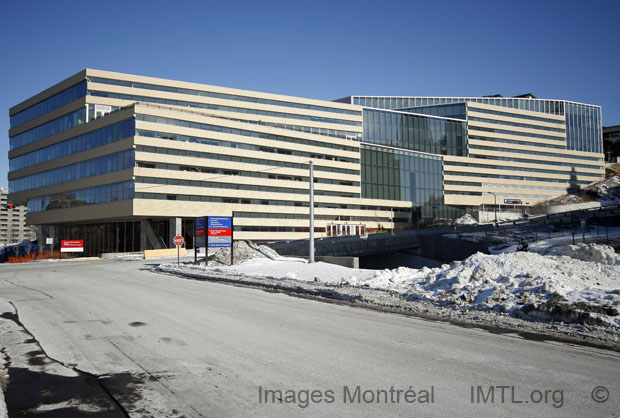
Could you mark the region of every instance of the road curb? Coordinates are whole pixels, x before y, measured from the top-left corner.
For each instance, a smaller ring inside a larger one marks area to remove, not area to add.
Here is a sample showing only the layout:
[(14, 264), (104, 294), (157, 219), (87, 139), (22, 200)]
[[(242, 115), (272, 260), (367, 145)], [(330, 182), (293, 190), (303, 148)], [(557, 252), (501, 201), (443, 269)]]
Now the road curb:
[[(556, 342), (620, 352), (620, 344), (616, 341), (601, 340), (568, 327), (564, 331), (555, 323), (535, 322), (509, 316), (500, 316), (496, 313), (472, 310), (457, 310), (452, 308), (434, 305), (423, 301), (409, 301), (399, 297), (393, 292), (361, 287), (329, 286), (319, 283), (301, 283), (297, 284), (285, 281), (266, 278), (256, 279), (243, 276), (210, 273), (206, 276), (157, 267), (151, 271), (186, 278), (215, 282), (285, 294), (291, 296), (344, 305), (387, 313), (394, 313), (432, 321), (445, 322), (465, 328), (478, 328), (494, 334), (510, 335), (530, 340)], [(370, 292), (374, 292), (371, 298)]]

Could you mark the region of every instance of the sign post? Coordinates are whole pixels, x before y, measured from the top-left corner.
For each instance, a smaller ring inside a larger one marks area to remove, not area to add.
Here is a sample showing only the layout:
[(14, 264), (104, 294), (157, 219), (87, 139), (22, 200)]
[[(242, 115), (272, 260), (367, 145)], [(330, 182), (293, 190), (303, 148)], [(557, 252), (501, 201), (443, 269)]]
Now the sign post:
[(234, 260), (233, 253), (232, 217), (214, 216), (209, 216), (207, 219), (207, 238), (208, 236), (207, 244), (207, 248), (212, 247), (218, 248), (227, 247), (231, 247), (231, 266)]
[(184, 243), (184, 238), (180, 235), (176, 235), (174, 238), (173, 242), (177, 247), (177, 263), (179, 266), (180, 262), (180, 248)]

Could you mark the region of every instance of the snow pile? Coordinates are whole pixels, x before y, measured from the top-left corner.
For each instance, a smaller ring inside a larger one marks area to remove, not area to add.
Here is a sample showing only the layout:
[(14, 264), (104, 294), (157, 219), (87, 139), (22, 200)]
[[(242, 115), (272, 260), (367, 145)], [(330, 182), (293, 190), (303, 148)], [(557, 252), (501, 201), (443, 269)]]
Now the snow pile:
[(7, 369), (7, 365), (8, 361), (5, 351), (0, 358), (0, 418), (8, 418), (8, 413), (4, 397), (4, 393), (7, 389), (9, 382), (9, 377)]
[(562, 256), (567, 256), (579, 260), (604, 264), (611, 265), (620, 266), (620, 255), (616, 254), (614, 248), (607, 245), (592, 243), (585, 244), (580, 242), (579, 244), (562, 246), (551, 247), (550, 249), (544, 250), (543, 254), (547, 255)]
[(325, 283), (335, 285), (344, 285), (362, 278), (372, 277), (376, 270), (367, 270), (353, 269), (336, 265), (320, 262), (309, 264), (306, 259), (280, 257), (279, 259), (257, 258), (232, 266), (226, 265), (210, 267), (188, 264), (178, 266), (174, 263), (161, 265), (159, 269), (179, 271), (196, 275), (207, 275), (211, 273), (218, 273), (259, 279), (263, 278), (284, 281), (291, 281)]
[(608, 179), (590, 184), (584, 189), (588, 192), (595, 193), (597, 197), (597, 200), (601, 201), (604, 204), (616, 204), (620, 202), (620, 175), (614, 175)]
[[(604, 322), (620, 327), (618, 312), (620, 308), (620, 265), (595, 263), (562, 256), (543, 256), (535, 253), (519, 252), (495, 255), (475, 254), (463, 261), (445, 265), (440, 268), (419, 270), (404, 268), (383, 271), (368, 279), (357, 281), (357, 285), (398, 292), (410, 300), (423, 300), (439, 304), (459, 305), (468, 308), (508, 312), (516, 316), (529, 316), (573, 322)], [(594, 252), (589, 258), (602, 257), (600, 253)]]
[(297, 286), (309, 286), (313, 283), (344, 289), (362, 289), (376, 290), (376, 299), (387, 292), (409, 302), (424, 301), (437, 306), (479, 311), (506, 312), (516, 317), (579, 323), (589, 323), (620, 327), (620, 257), (608, 246), (593, 244), (555, 247), (548, 256), (532, 252), (518, 252), (489, 255), (477, 253), (462, 261), (435, 268), (414, 269), (403, 267), (391, 270), (374, 270), (354, 269), (323, 263), (308, 263), (305, 259), (279, 257), (270, 258), (256, 250), (254, 257), (241, 264), (209, 267), (184, 264), (180, 266), (169, 264), (160, 266), (160, 270), (205, 277), (224, 274), (228, 277), (249, 278), (254, 281), (269, 279)]
[(478, 222), (471, 214), (467, 213), (466, 214), (459, 218), (458, 218), (454, 221), (454, 225), (469, 225), (478, 224)]
[[(279, 254), (269, 247), (264, 245), (255, 245), (248, 241), (235, 241), (233, 245), (234, 257), (234, 263), (238, 264), (248, 260), (259, 258), (279, 259), (280, 258)], [(230, 265), (230, 248), (219, 248), (217, 249), (209, 249), (209, 265)]]

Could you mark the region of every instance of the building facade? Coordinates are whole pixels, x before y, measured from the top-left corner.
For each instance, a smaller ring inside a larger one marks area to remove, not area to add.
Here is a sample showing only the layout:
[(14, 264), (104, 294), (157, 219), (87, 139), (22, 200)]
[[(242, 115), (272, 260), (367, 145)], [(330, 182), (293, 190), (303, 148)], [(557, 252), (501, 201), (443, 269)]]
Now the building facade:
[[(364, 106), (364, 147), (371, 143), (381, 145), (386, 152), (408, 151), (436, 155), (442, 160), (441, 175), (443, 179), (440, 201), (453, 213), (455, 208), (476, 208), (486, 204), (491, 210), (495, 206), (508, 205), (524, 210), (528, 207), (604, 178), (604, 157), (602, 145), (602, 116), (600, 107), (560, 100), (538, 99), (530, 94), (513, 98), (495, 97), (396, 97), (352, 96), (338, 101)], [(386, 189), (380, 183), (363, 197), (375, 197)], [(402, 176), (394, 182), (405, 189), (414, 181)], [(413, 201), (413, 208), (425, 205), (417, 196)], [(362, 153), (362, 168), (368, 162)]]
[(616, 126), (603, 127), (603, 142), (605, 158), (605, 161), (609, 163), (616, 163), (620, 162), (620, 125), (614, 125)]
[(35, 239), (36, 235), (36, 231), (32, 228), (26, 225), (26, 207), (22, 206), (12, 205), (8, 197), (8, 191), (4, 188), (0, 188), (0, 246), (4, 246), (9, 244), (23, 242), (21, 241)]
[(192, 247), (193, 218), (203, 215), (234, 216), (234, 239), (267, 240), (306, 238), (309, 224), (309, 161), (314, 163), (315, 236), (408, 228), (421, 224), (453, 219), (471, 208), (509, 199), (525, 207), (601, 178), (604, 174), (599, 107), (563, 101), (524, 99), (376, 97), (354, 96), (336, 101), (324, 101), (87, 69), (10, 109), (9, 187), (12, 201), (28, 206), (28, 223), (39, 226), (39, 238), (86, 239), (92, 253), (134, 251), (171, 246), (171, 237), (181, 232)]

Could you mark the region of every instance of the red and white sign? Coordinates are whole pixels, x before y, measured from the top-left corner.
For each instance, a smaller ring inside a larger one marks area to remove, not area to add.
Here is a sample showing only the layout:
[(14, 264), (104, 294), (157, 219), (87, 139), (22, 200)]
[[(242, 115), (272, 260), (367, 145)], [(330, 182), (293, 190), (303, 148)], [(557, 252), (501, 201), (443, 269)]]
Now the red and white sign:
[(175, 236), (173, 241), (176, 246), (182, 246), (184, 243), (184, 238), (180, 235), (176, 235), (178, 236)]
[(209, 229), (208, 232), (208, 236), (231, 236), (232, 234), (232, 230), (230, 229)]
[(84, 250), (84, 240), (61, 240), (61, 252), (83, 252)]

